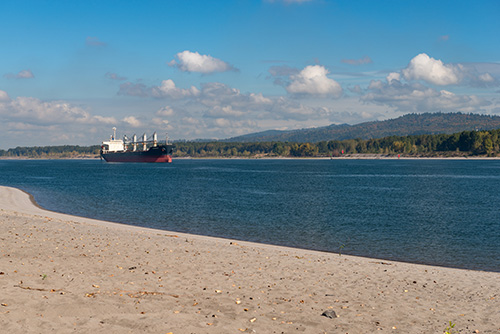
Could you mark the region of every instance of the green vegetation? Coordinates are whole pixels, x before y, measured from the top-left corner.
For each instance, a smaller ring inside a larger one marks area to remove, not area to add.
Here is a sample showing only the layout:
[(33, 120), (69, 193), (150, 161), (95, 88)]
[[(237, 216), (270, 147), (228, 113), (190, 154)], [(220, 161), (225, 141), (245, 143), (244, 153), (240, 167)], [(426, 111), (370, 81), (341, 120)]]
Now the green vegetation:
[(340, 257), (343, 249), (344, 247), (345, 249), (345, 244), (340, 244), (339, 247), (339, 255)]
[(100, 146), (97, 145), (88, 147), (84, 147), (72, 145), (67, 145), (63, 146), (56, 146), (34, 147), (18, 147), (6, 150), (0, 150), (0, 157), (5, 157), (16, 158), (20, 157), (31, 158), (44, 158), (48, 159), (53, 158), (74, 158), (87, 156), (94, 157), (99, 156)]
[(413, 157), (422, 156), (429, 157), (498, 156), (500, 152), (500, 130), (492, 130), (490, 131), (465, 131), (453, 134), (398, 136), (393, 136), (376, 139), (352, 139), (340, 141), (335, 140), (312, 143), (270, 142), (241, 143), (217, 142), (177, 142), (174, 153), (176, 157), (296, 157), (336, 157), (347, 154), (359, 154), (398, 155)]
[[(209, 142), (175, 142), (174, 157), (219, 158), (241, 157), (246, 158), (275, 157), (338, 157), (343, 155), (362, 154), (371, 154), (387, 156), (426, 157), (451, 157), (482, 156), (495, 157), (500, 155), (500, 129), (487, 131), (465, 131), (453, 134), (394, 136), (368, 140), (358, 139), (322, 141), (317, 143), (269, 142), (232, 143), (219, 141)], [(55, 158), (99, 157), (99, 146), (82, 147), (78, 146), (49, 146), (47, 147), (19, 147), (5, 151), (0, 149), (0, 157)]]
[(455, 326), (455, 324), (450, 321), (448, 326), (446, 328), (444, 334), (452, 334), (456, 332), (453, 330)]

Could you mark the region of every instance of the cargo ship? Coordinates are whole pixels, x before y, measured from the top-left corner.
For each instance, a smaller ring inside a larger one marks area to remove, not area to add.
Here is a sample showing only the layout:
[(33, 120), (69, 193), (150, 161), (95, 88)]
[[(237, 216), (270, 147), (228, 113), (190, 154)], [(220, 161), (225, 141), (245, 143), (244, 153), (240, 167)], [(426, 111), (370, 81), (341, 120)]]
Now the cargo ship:
[(164, 144), (158, 141), (156, 131), (149, 140), (145, 133), (142, 137), (142, 141), (138, 141), (136, 135), (134, 135), (131, 141), (126, 135), (121, 139), (116, 139), (116, 128), (113, 128), (113, 135), (111, 136), (109, 141), (103, 141), (101, 146), (100, 157), (107, 162), (138, 162), (161, 163), (171, 163), (174, 146), (168, 143), (168, 136), (167, 136)]

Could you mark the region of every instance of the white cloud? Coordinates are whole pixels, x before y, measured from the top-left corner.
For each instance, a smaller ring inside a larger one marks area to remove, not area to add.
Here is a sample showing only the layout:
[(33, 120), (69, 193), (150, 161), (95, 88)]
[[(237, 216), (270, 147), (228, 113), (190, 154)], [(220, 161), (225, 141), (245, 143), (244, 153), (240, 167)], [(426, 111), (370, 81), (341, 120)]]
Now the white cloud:
[(437, 90), (430, 88), (418, 83), (406, 84), (392, 79), (389, 84), (381, 81), (372, 81), (369, 86), (365, 95), (360, 98), (363, 102), (389, 106), (397, 109), (402, 112), (422, 112), (445, 111), (455, 111), (470, 112), (481, 111), (481, 108), (490, 104), (489, 102), (474, 95), (458, 95), (446, 90)]
[(459, 65), (445, 65), (441, 60), (437, 60), (424, 53), (421, 53), (413, 58), (405, 69), (401, 71), (406, 80), (423, 80), (429, 83), (437, 85), (447, 85), (458, 84), (461, 80), (461, 69)]
[(238, 89), (230, 87), (222, 83), (214, 82), (210, 83), (206, 83), (202, 84), (200, 94), (198, 100), (203, 106), (212, 107), (230, 105), (236, 108), (250, 110), (256, 109), (261, 110), (272, 104), (272, 100), (263, 96), (261, 93), (242, 94)]
[(34, 75), (30, 69), (25, 69), (27, 70), (22, 70), (16, 74), (10, 73), (5, 74), (4, 77), (8, 78), (9, 79), (29, 79), (34, 78)]
[(136, 117), (132, 116), (128, 116), (124, 118), (123, 119), (122, 121), (129, 125), (133, 127), (140, 127), (142, 124)]
[(201, 55), (197, 52), (193, 52), (186, 50), (176, 54), (177, 62), (175, 59), (169, 62), (169, 66), (173, 66), (178, 68), (182, 71), (189, 72), (197, 72), (205, 74), (216, 72), (224, 72), (232, 70), (236, 70), (232, 66), (225, 62), (219, 59), (213, 57), (209, 55)]
[(159, 98), (162, 97), (167, 97), (177, 99), (188, 97), (192, 97), (196, 96), (200, 94), (200, 92), (197, 88), (193, 86), (189, 89), (183, 89), (176, 87), (175, 83), (171, 79), (163, 80), (160, 86), (152, 87), (152, 95)]
[(303, 95), (314, 95), (331, 96), (337, 98), (342, 95), (342, 89), (339, 83), (334, 80), (327, 77), (328, 71), (325, 67), (318, 65), (311, 65), (303, 69), (299, 74), (293, 75), (290, 77), (292, 81), (286, 88), (287, 91), (292, 94)]
[(200, 120), (192, 117), (183, 117), (181, 120), (183, 123), (191, 125), (196, 125), (200, 124)]
[(161, 116), (173, 116), (174, 114), (174, 110), (169, 106), (164, 106), (156, 112), (156, 115)]
[(28, 70), (23, 70), (21, 71), (17, 74), (17, 78), (20, 78), (24, 79), (29, 78), (34, 78), (34, 76), (31, 70), (27, 69)]
[(18, 97), (13, 100), (9, 99), (6, 92), (0, 90), (0, 115), (3, 120), (11, 122), (21, 122), (25, 124), (44, 125), (79, 124), (112, 124), (116, 123), (116, 119), (112, 117), (95, 116), (81, 108), (64, 101), (43, 101), (39, 99), (31, 97)]
[(3, 102), (10, 101), (10, 98), (6, 91), (0, 90), (0, 102)]
[(393, 72), (392, 73), (388, 73), (390, 74), (386, 77), (387, 82), (390, 84), (391, 84), (392, 80), (400, 81), (401, 79), (401, 77), (399, 73)]
[(486, 73), (479, 75), (478, 79), (483, 82), (488, 83), (494, 82), (495, 80), (489, 73)]

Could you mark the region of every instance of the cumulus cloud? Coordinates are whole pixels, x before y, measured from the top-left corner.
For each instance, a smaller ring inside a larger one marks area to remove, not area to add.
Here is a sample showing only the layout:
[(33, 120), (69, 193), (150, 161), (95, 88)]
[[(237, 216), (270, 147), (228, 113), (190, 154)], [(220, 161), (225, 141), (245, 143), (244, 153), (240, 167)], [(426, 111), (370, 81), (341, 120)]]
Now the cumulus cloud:
[(188, 89), (184, 89), (176, 87), (175, 83), (171, 79), (163, 80), (160, 86), (152, 87), (152, 95), (159, 98), (164, 97), (168, 97), (174, 99), (178, 99), (188, 97), (192, 97), (196, 96), (200, 94), (199, 90), (193, 86)]
[(401, 79), (401, 77), (399, 73), (393, 72), (391, 74), (390, 72), (386, 78), (387, 81), (390, 85), (392, 81), (393, 80), (400, 81)]
[(123, 122), (133, 127), (140, 127), (142, 124), (136, 117), (132, 116), (128, 116), (122, 119)]
[(424, 53), (421, 53), (413, 58), (405, 69), (401, 71), (406, 80), (423, 80), (429, 83), (437, 85), (449, 85), (458, 84), (462, 78), (460, 65), (456, 65), (444, 64), (441, 60), (437, 60)]
[(491, 87), (495, 87), (500, 85), (499, 76), (500, 78), (500, 64), (492, 63), (464, 63), (466, 64), (461, 64), (464, 70), (464, 83), (473, 87), (486, 88)]
[(319, 107), (313, 107), (300, 103), (295, 100), (291, 100), (284, 97), (280, 97), (273, 101), (272, 109), (271, 107), (270, 111), (274, 119), (289, 120), (297, 120), (302, 121), (310, 119), (319, 119), (327, 117), (331, 112), (329, 108), (321, 106)]
[[(401, 70), (400, 76), (408, 81), (416, 81), (420, 80), (435, 85), (459, 85), (477, 87), (494, 87), (500, 85), (499, 81), (496, 77), (500, 76), (500, 64), (490, 63), (475, 63), (453, 64), (444, 64), (441, 60), (437, 60), (423, 53), (414, 57), (410, 62), (407, 67)], [(394, 72), (390, 75), (396, 75)]]
[(213, 57), (209, 55), (202, 55), (197, 52), (193, 52), (187, 50), (177, 53), (176, 56), (177, 60), (173, 59), (173, 60), (169, 62), (169, 66), (176, 67), (182, 71), (189, 72), (197, 72), (201, 73), (206, 74), (217, 72), (224, 72), (233, 70), (237, 70), (233, 66), (219, 59)]
[(436, 90), (425, 86), (419, 83), (402, 83), (392, 78), (390, 82), (384, 82), (377, 80), (371, 82), (366, 92), (360, 99), (364, 102), (385, 105), (393, 107), (402, 112), (421, 112), (444, 111), (453, 111), (472, 112), (481, 110), (481, 108), (490, 104), (489, 102), (474, 95), (458, 95), (446, 90)]
[(327, 77), (328, 71), (325, 67), (318, 65), (309, 65), (297, 74), (290, 76), (291, 82), (286, 88), (287, 92), (297, 95), (314, 95), (331, 96), (337, 98), (342, 95), (342, 89), (339, 83), (334, 80)]
[(198, 102), (207, 107), (214, 108), (212, 107), (230, 105), (237, 109), (254, 110), (262, 110), (264, 109), (273, 103), (271, 99), (265, 97), (260, 93), (242, 94), (238, 89), (230, 87), (222, 83), (213, 82), (211, 83), (206, 83), (202, 84), (200, 94), (198, 98)]
[(6, 91), (0, 90), (0, 102), (3, 102), (10, 101), (10, 98)]
[(358, 59), (342, 59), (341, 62), (344, 63), (351, 65), (360, 65), (369, 64), (373, 62), (371, 58), (367, 56), (362, 57), (364, 58)]
[(22, 70), (16, 74), (10, 73), (5, 74), (4, 77), (8, 78), (9, 79), (29, 79), (34, 78), (34, 75), (30, 69), (25, 69), (27, 70)]
[(489, 73), (485, 73), (478, 76), (478, 79), (483, 82), (488, 83), (494, 82), (495, 80)]
[(63, 101), (43, 101), (39, 99), (31, 97), (18, 97), (12, 100), (4, 98), (0, 100), (0, 114), (2, 118), (8, 121), (20, 121), (29, 124), (47, 125), (48, 124), (67, 124), (71, 123), (88, 124), (96, 124), (104, 123), (111, 124), (117, 121), (113, 118), (109, 118), (91, 115), (90, 113), (80, 107), (74, 106), (67, 102)]
[(352, 93), (358, 94), (362, 93), (362, 89), (360, 85), (355, 85), (355, 86), (348, 88)]
[(174, 110), (169, 106), (165, 106), (161, 108), (156, 112), (156, 115), (161, 116), (173, 116), (174, 114)]

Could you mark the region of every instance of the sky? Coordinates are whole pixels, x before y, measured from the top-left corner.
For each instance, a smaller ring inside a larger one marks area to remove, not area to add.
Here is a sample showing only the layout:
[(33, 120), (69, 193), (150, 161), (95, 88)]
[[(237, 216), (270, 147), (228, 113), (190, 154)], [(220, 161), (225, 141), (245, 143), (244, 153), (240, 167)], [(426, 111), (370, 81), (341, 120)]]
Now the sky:
[(108, 139), (114, 126), (118, 136), (157, 132), (161, 139), (167, 134), (173, 140), (220, 139), (271, 129), (297, 129), (346, 123), (351, 124), (395, 118), (408, 113), (441, 112), (457, 112), (500, 115), (500, 1), (446, 1), (301, 0), (207, 1), (173, 0), (151, 1), (87, 1), (1, 0), (0, 5), (0, 150), (22, 146), (75, 145), (97, 145)]

